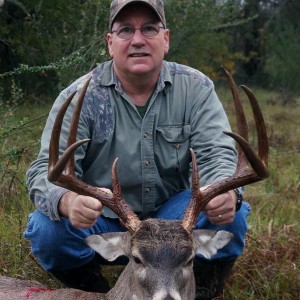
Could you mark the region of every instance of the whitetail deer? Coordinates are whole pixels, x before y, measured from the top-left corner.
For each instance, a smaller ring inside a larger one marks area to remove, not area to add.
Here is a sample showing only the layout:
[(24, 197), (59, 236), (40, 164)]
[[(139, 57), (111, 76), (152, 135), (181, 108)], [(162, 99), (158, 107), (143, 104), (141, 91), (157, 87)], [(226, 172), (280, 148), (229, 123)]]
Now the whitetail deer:
[(120, 276), (115, 286), (106, 294), (90, 293), (73, 289), (50, 290), (33, 284), (29, 282), (5, 278), (0, 278), (0, 299), (91, 299), (162, 300), (192, 300), (195, 296), (195, 283), (193, 275), (193, 260), (196, 254), (201, 254), (207, 258), (211, 257), (231, 240), (232, 234), (225, 231), (193, 230), (198, 215), (208, 202), (216, 196), (229, 190), (261, 180), (268, 177), (267, 165), (268, 161), (268, 141), (263, 117), (256, 99), (251, 91), (247, 87), (242, 86), (250, 101), (256, 124), (258, 140), (258, 156), (248, 143), (248, 132), (246, 120), (236, 85), (229, 73), (225, 70), (233, 95), (237, 117), (238, 133), (223, 132), (236, 140), (239, 145), (238, 161), (236, 171), (231, 177), (211, 185), (204, 190), (200, 191), (197, 165), (194, 153), (191, 149), (192, 165), (192, 193), (190, 202), (182, 221), (170, 221), (154, 219), (140, 220), (123, 199), (117, 173), (117, 158), (112, 166), (112, 177), (113, 195), (108, 194), (77, 179), (74, 170), (74, 151), (81, 145), (89, 140), (76, 141), (77, 127), (82, 104), (89, 82), (86, 83), (78, 100), (71, 126), (65, 153), (59, 159), (59, 140), (62, 123), (65, 112), (74, 95), (70, 95), (57, 115), (51, 135), (48, 179), (55, 184), (66, 188), (80, 194), (95, 197), (118, 215), (128, 232), (94, 235), (87, 238), (86, 243), (107, 260), (112, 261), (122, 255), (126, 255), (129, 259), (129, 263)]

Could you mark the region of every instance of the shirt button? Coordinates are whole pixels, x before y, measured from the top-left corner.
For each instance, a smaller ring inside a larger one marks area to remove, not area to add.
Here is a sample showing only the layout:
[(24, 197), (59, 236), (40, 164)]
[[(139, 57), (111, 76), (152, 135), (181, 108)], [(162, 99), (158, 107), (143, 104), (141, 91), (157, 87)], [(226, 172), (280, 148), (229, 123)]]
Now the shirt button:
[(176, 149), (180, 149), (181, 148), (181, 144), (176, 144)]
[(146, 134), (145, 132), (143, 136), (145, 137), (143, 138), (145, 138), (149, 137), (148, 136), (147, 132)]
[(145, 165), (148, 166), (152, 163), (149, 161), (145, 161)]
[(146, 193), (150, 192), (150, 190), (152, 189), (148, 188), (143, 189), (146, 191), (144, 192), (148, 192)]

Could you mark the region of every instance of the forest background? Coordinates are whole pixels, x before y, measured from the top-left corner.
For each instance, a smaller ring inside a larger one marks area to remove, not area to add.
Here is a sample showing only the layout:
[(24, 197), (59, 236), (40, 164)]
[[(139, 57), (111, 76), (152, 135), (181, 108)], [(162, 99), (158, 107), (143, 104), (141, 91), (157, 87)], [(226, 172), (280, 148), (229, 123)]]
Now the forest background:
[[(171, 49), (166, 59), (189, 65), (199, 69), (213, 79), (229, 117), (233, 120), (232, 101), (220, 66), (224, 65), (233, 75), (236, 81), (250, 86), (255, 92), (265, 115), (270, 143), (270, 179), (247, 188), (246, 196), (252, 206), (252, 214), (249, 220), (249, 231), (245, 253), (236, 265), (225, 293), (225, 299), (300, 299), (299, 247), (300, 243), (299, 207), (300, 165), (300, 1), (296, 0), (201, 0), (164, 0), (168, 26), (171, 31)], [(43, 271), (30, 253), (29, 245), (22, 237), (28, 214), (33, 208), (28, 198), (25, 183), (25, 173), (29, 163), (37, 156), (41, 132), (51, 105), (59, 92), (74, 80), (109, 58), (105, 40), (110, 0), (0, 0), (0, 274), (37, 280), (57, 287), (57, 282)], [(251, 142), (255, 143), (254, 124), (247, 107)]]

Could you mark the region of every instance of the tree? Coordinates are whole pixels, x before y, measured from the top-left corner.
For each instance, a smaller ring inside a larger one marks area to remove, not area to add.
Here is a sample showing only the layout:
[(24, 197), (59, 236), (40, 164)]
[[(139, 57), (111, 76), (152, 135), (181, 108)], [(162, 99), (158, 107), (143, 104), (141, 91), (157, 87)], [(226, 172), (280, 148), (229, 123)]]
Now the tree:
[[(6, 45), (6, 51), (0, 51), (1, 57), (0, 77), (4, 96), (7, 102), (11, 93), (12, 82), (25, 91), (25, 95), (37, 97), (48, 93), (52, 96), (73, 79), (92, 68), (104, 58), (106, 45), (104, 35), (107, 30), (107, 17), (110, 0), (92, 0), (88, 1), (80, 0), (73, 1), (69, 0), (64, 1), (56, 0), (49, 1), (37, 0), (26, 0), (18, 1), (6, 0), (2, 9), (0, 21), (0, 28), (2, 45)], [(8, 57), (8, 52), (10, 56), (10, 64), (6, 66), (2, 64)]]
[(265, 51), (263, 61), (263, 69), (265, 73), (269, 78), (269, 83), (271, 87), (281, 92), (282, 96), (281, 99), (283, 103), (292, 102), (296, 94), (300, 93), (300, 84), (299, 80), (300, 74), (300, 54), (300, 26), (299, 22), (300, 8), (300, 2), (296, 0), (291, 0), (289, 1), (281, 1), (278, 5), (272, 17), (265, 27), (264, 46)]
[(240, 56), (240, 52), (230, 52), (231, 38), (228, 29), (232, 26), (236, 26), (236, 22), (239, 21), (240, 7), (235, 1), (188, 0), (166, 0), (165, 2), (168, 25), (171, 30), (171, 48), (168, 58), (182, 63), (190, 65), (201, 70), (213, 79), (218, 79), (221, 65), (226, 65), (229, 69), (234, 70), (236, 61)]
[[(15, 80), (17, 85), (28, 93), (37, 96), (44, 94), (48, 91), (52, 94), (56, 94), (61, 87), (66, 85), (71, 79), (79, 76), (92, 68), (99, 62), (107, 58), (106, 53), (106, 43), (103, 37), (107, 29), (107, 23), (110, 0), (76, 0), (54, 1), (30, 0), (15, 1), (6, 0), (1, 16), (0, 25), (1, 35), (12, 55), (12, 63), (4, 69), (0, 69), (0, 73), (15, 70), (5, 75), (14, 75), (9, 80)], [(235, 19), (236, 11), (230, 1), (225, 3), (219, 3), (209, 0), (165, 0), (167, 19), (172, 32), (170, 59), (189, 64), (202, 70), (216, 79), (216, 71), (222, 63), (230, 66), (234, 66), (234, 56), (229, 51), (228, 46), (230, 37), (225, 31), (219, 30), (223, 25), (228, 24)], [(8, 61), (5, 56), (3, 60)]]

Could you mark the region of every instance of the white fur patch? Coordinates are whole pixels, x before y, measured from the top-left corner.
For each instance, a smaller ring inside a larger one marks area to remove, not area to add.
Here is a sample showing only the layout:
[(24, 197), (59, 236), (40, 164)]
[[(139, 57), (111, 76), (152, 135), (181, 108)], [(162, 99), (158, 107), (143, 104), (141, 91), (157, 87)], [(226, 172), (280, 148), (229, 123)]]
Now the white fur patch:
[(125, 247), (128, 245), (127, 240), (128, 234), (124, 233), (107, 233), (109, 234), (97, 235), (93, 235), (86, 238), (86, 243), (93, 249), (108, 261), (113, 261), (117, 258), (122, 255), (127, 255), (128, 251), (129, 250)]
[(180, 296), (179, 292), (172, 289), (169, 292), (169, 293), (165, 290), (160, 290), (156, 292), (153, 296), (152, 300), (160, 300), (165, 299), (168, 294), (175, 300), (181, 300), (181, 296)]
[(142, 269), (135, 271), (137, 275), (141, 281), (145, 280), (146, 276), (146, 270), (145, 269)]
[(219, 249), (221, 249), (229, 243), (234, 236), (232, 233), (222, 230), (218, 231), (212, 230), (196, 230), (193, 232), (194, 242), (194, 249), (196, 254), (200, 254), (204, 256), (205, 258), (209, 259), (216, 254)]

